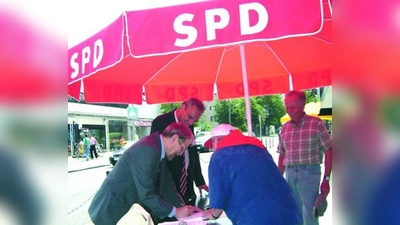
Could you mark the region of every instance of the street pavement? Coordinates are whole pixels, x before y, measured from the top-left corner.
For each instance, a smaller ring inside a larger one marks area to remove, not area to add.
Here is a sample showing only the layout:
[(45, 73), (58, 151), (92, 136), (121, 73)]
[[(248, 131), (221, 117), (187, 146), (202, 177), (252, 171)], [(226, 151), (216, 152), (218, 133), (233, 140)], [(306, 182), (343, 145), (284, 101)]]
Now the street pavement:
[(85, 158), (74, 158), (70, 156), (68, 158), (68, 173), (75, 172), (83, 170), (91, 169), (106, 166), (110, 166), (109, 158), (112, 154), (114, 152), (103, 152), (105, 153), (100, 153), (99, 157), (94, 159), (90, 159), (87, 162)]

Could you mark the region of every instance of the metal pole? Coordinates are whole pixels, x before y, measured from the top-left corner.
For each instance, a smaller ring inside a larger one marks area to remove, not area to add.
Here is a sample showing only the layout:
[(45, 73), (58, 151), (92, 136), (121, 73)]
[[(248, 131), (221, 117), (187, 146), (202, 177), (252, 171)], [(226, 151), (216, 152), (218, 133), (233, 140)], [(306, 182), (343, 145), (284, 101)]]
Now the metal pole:
[(228, 106), (229, 110), (229, 124), (231, 124), (231, 100), (229, 100), (229, 108)]
[(252, 133), (252, 129), (251, 112), (250, 98), (249, 96), (247, 71), (246, 69), (245, 52), (244, 45), (242, 44), (240, 44), (240, 48), (241, 64), (242, 68), (243, 84), (245, 97), (246, 111), (246, 116), (247, 122), (248, 132), (251, 136)]
[(73, 157), (74, 151), (73, 153), (74, 147), (74, 142), (73, 138), (74, 136), (73, 131), (74, 133), (73, 129), (74, 131), (73, 126), (73, 121), (71, 125), (70, 123), (70, 147), (71, 157)]
[(260, 129), (259, 127), (260, 131), (260, 138), (262, 136), (261, 133), (261, 115), (259, 115), (259, 119)]
[(107, 118), (104, 119), (105, 129), (105, 143), (104, 150), (105, 148), (108, 152), (110, 150), (109, 139), (109, 119)]

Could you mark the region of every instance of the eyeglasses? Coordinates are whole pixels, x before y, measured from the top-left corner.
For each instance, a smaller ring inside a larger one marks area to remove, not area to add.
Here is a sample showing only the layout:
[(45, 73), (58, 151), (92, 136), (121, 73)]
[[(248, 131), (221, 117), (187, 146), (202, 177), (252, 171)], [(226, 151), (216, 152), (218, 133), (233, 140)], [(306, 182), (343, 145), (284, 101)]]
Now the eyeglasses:
[(181, 140), (182, 139), (178, 139), (183, 148), (182, 147), (182, 151), (186, 151), (187, 149), (187, 148), (183, 143)]

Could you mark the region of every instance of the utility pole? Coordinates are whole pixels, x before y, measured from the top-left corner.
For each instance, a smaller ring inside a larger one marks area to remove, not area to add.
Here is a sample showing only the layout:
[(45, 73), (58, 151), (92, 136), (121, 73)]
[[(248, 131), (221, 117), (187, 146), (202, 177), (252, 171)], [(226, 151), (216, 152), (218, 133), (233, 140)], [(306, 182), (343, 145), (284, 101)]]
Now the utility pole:
[(229, 124), (232, 125), (231, 122), (231, 112), (232, 108), (236, 107), (237, 106), (241, 104), (239, 103), (235, 104), (233, 107), (231, 105), (231, 101), (229, 98), (228, 110), (229, 108), (228, 112), (229, 110), (228, 114), (229, 112), (228, 116), (229, 114)]

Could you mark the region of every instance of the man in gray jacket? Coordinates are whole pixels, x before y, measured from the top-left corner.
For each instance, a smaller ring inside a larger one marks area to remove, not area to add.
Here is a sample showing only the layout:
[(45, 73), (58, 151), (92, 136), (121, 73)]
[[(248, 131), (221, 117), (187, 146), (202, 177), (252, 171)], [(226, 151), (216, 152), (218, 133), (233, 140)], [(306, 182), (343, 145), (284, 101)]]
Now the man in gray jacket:
[(89, 208), (90, 217), (94, 224), (99, 225), (106, 225), (115, 224), (127, 213), (134, 203), (138, 203), (149, 212), (155, 224), (169, 218), (177, 217), (185, 217), (191, 215), (194, 211), (202, 211), (194, 206), (184, 206), (183, 202), (176, 190), (169, 171), (166, 166), (166, 160), (170, 160), (176, 156), (182, 155), (188, 147), (194, 140), (193, 134), (185, 124), (181, 123), (173, 123), (166, 128), (162, 133), (157, 132), (144, 137), (124, 152), (118, 162), (109, 174), (94, 197)]

